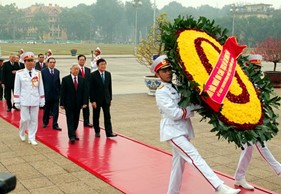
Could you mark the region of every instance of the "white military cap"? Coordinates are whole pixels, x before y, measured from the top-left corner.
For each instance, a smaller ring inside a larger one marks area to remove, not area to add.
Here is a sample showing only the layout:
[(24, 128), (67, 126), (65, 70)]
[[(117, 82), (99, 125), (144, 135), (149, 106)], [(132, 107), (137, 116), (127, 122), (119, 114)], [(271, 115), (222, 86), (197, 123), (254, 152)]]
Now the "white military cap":
[(34, 53), (32, 52), (24, 52), (23, 55), (23, 60), (32, 59), (34, 59)]
[(158, 57), (153, 61), (153, 62), (151, 66), (151, 70), (153, 73), (157, 73), (160, 69), (164, 69), (170, 67), (171, 67), (171, 66), (167, 60), (168, 57), (166, 55), (162, 55)]
[(257, 54), (252, 54), (248, 56), (248, 60), (252, 63), (256, 65), (261, 66), (262, 56), (263, 55)]
[(98, 47), (94, 50), (97, 51), (99, 52), (100, 55), (102, 53), (101, 49)]
[(52, 50), (50, 49), (49, 48), (47, 52), (51, 53), (52, 55)]

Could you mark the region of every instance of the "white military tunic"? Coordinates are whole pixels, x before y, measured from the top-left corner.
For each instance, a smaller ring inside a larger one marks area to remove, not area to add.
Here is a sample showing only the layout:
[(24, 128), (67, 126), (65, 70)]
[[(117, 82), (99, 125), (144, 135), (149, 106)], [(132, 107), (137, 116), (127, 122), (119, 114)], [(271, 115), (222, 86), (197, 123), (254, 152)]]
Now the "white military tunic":
[(29, 71), (25, 68), (16, 72), (14, 88), (14, 103), (20, 105), (21, 109), (20, 131), (20, 135), (24, 137), (25, 130), (27, 129), (29, 130), (28, 135), (28, 140), (35, 140), (35, 135), (37, 131), (38, 127), (38, 117), (39, 105), (43, 107), (45, 103), (44, 90), (43, 83), (40, 71), (38, 71), (33, 68), (31, 71), (31, 77)]
[(183, 108), (179, 108), (178, 104), (181, 98), (178, 92), (174, 89), (170, 83), (162, 83), (156, 92), (156, 101), (158, 106), (160, 110), (161, 116), (162, 117), (160, 125), (160, 141), (166, 141), (178, 136), (187, 135), (190, 139), (194, 138), (194, 133), (190, 118), (188, 118), (194, 116), (194, 114), (191, 110), (191, 107)]
[(167, 83), (163, 82), (156, 91), (156, 102), (160, 110), (162, 118), (160, 125), (160, 141), (167, 141), (171, 144), (172, 148), (173, 156), (172, 167), (169, 184), (168, 194), (179, 194), (181, 186), (182, 180), (182, 176), (184, 169), (185, 162), (187, 162), (195, 167), (211, 185), (215, 189), (223, 183), (207, 164), (198, 152), (196, 148), (190, 143), (190, 139), (194, 137), (193, 129), (190, 118), (193, 114), (192, 109), (193, 111), (194, 107), (180, 108), (178, 105), (181, 97), (177, 91), (177, 90), (173, 88), (171, 83)]
[(97, 66), (97, 62), (100, 58), (101, 60), (101, 55), (97, 55), (99, 56), (95, 56), (93, 61), (91, 61), (91, 72), (93, 72), (97, 70), (98, 69)]
[(20, 104), (20, 106), (39, 106), (41, 102), (41, 104), (45, 104), (44, 90), (43, 83), (40, 71), (35, 70), (34, 67), (31, 71), (32, 75), (30, 78), (29, 72), (26, 68), (21, 70), (17, 71), (15, 78), (14, 91), (14, 102)]

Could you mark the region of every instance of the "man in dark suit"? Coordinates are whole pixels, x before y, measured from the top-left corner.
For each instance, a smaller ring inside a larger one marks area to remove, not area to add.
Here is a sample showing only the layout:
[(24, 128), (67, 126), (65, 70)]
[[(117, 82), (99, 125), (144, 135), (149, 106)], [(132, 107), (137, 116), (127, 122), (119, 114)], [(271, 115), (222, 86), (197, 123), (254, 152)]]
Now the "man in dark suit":
[(2, 58), (0, 58), (0, 102), (3, 98), (3, 93), (4, 91), (2, 85), (2, 80), (1, 82), (2, 78), (2, 70), (4, 59)]
[(104, 117), (104, 125), (107, 138), (108, 137), (116, 137), (117, 135), (112, 132), (111, 118), (110, 111), (110, 107), (112, 99), (112, 85), (111, 76), (110, 72), (106, 71), (106, 61), (102, 58), (97, 61), (97, 64), (98, 70), (91, 73), (90, 82), (90, 102), (92, 103), (93, 111), (93, 120), (94, 124), (95, 134), (96, 137), (100, 137), (100, 131), (99, 120), (101, 107), (103, 109)]
[(21, 56), (17, 55), (16, 54), (15, 63), (18, 63), (20, 69), (24, 69), (25, 68), (25, 64), (24, 63), (20, 61), (20, 57)]
[(60, 131), (62, 130), (59, 126), (57, 122), (58, 121), (59, 109), (60, 88), (60, 72), (59, 70), (55, 68), (56, 61), (55, 58), (51, 57), (47, 59), (48, 65), (49, 63), (48, 68), (44, 68), (41, 72), (42, 77), (44, 85), (45, 100), (45, 104), (43, 118), (43, 128), (46, 128), (49, 122), (50, 112), (51, 111), (53, 115), (53, 122), (52, 126), (54, 130), (58, 130)]
[[(79, 72), (79, 76), (85, 78), (86, 84), (86, 85), (89, 91), (89, 78), (91, 74), (91, 72), (90, 68), (86, 67), (85, 68), (86, 56), (84, 55), (80, 55), (76, 58), (78, 59), (78, 64), (80, 69)], [(93, 126), (89, 121), (90, 112), (89, 110), (89, 106), (85, 107), (87, 108), (83, 108), (84, 127), (93, 127)]]
[(45, 63), (44, 62), (44, 55), (43, 54), (39, 54), (38, 56), (38, 60), (35, 65), (35, 69), (41, 71), (45, 68), (47, 67)]
[(67, 122), (68, 132), (68, 136), (70, 140), (71, 143), (74, 144), (75, 140), (79, 140), (79, 139), (76, 134), (76, 131), (78, 127), (79, 121), (79, 117), (81, 108), (85, 108), (88, 104), (88, 98), (89, 96), (85, 81), (85, 79), (78, 75), (80, 69), (78, 64), (76, 64), (71, 67), (71, 74), (66, 76), (62, 79), (61, 91), (60, 100), (60, 108), (65, 109)]
[(16, 56), (15, 54), (11, 54), (9, 58), (9, 61), (5, 62), (4, 62), (2, 70), (2, 86), (5, 90), (4, 91), (4, 96), (6, 100), (7, 106), (7, 112), (10, 112), (13, 106), (12, 107), (11, 96), (11, 92), (15, 91), (14, 90), (14, 83), (16, 71), (20, 69), (18, 63), (15, 63)]

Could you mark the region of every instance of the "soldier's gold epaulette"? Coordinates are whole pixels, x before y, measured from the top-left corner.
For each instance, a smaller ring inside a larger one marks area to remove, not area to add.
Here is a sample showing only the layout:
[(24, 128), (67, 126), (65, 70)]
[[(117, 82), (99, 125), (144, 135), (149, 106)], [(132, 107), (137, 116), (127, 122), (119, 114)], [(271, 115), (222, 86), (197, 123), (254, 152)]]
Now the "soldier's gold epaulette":
[(34, 70), (39, 73), (41, 71), (38, 70)]
[(162, 89), (164, 86), (164, 84), (161, 84), (160, 87), (159, 85), (157, 89)]

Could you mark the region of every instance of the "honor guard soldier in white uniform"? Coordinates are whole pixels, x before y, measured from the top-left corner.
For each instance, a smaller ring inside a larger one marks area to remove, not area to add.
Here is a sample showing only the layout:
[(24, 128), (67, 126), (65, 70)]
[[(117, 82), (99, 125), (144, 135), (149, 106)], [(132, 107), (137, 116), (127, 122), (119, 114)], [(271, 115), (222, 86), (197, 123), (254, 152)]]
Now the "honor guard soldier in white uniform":
[(24, 49), (20, 49), (19, 56), (19, 61), (20, 63), (24, 63), (23, 57), (24, 51)]
[(44, 89), (41, 75), (40, 71), (35, 70), (34, 54), (31, 52), (25, 52), (23, 56), (25, 67), (24, 69), (19, 70), (16, 72), (14, 90), (14, 100), (16, 108), (21, 109), (20, 114), (20, 128), (19, 135), (21, 140), (25, 142), (25, 130), (28, 129), (28, 143), (33, 145), (37, 145), (35, 138), (36, 133), (38, 128), (38, 116), (39, 106), (42, 107), (45, 105)]
[[(236, 194), (240, 192), (240, 189), (233, 189), (224, 184), (208, 165), (198, 152), (196, 148), (191, 144), (190, 140), (194, 137), (194, 133), (190, 118), (193, 116), (193, 110), (200, 107), (193, 105), (182, 109), (178, 104), (181, 98), (181, 96), (172, 84), (172, 71), (171, 66), (167, 60), (167, 56), (161, 55), (152, 63), (152, 70), (161, 80), (161, 84), (156, 91), (156, 103), (160, 110), (162, 118), (160, 124), (160, 141), (167, 141), (172, 146), (173, 160), (168, 190), (167, 194), (179, 194), (182, 182), (182, 178), (185, 162), (187, 162), (195, 168), (211, 185), (219, 194)], [(201, 188), (193, 188), (199, 190)]]
[(100, 58), (101, 60), (101, 54), (102, 52), (100, 48), (98, 47), (97, 47), (94, 52), (94, 56), (93, 54), (93, 50), (92, 52), (92, 56), (91, 67), (91, 72), (93, 72), (97, 70), (98, 69), (97, 64), (97, 62)]
[[(234, 184), (248, 190), (254, 190), (254, 186), (253, 186), (247, 182), (246, 177), (246, 173), (251, 161), (254, 149), (257, 148), (258, 152), (262, 157), (270, 166), (279, 177), (281, 178), (281, 163), (277, 161), (269, 149), (266, 144), (266, 142), (264, 142), (264, 146), (260, 145), (262, 144), (258, 142), (256, 143), (245, 144), (244, 143), (242, 153), (241, 151), (240, 157), (234, 177), (235, 178), (235, 182)], [(257, 54), (253, 54), (248, 56), (248, 60), (254, 65), (255, 69), (260, 70), (262, 66), (261, 61), (262, 63), (262, 55)]]

